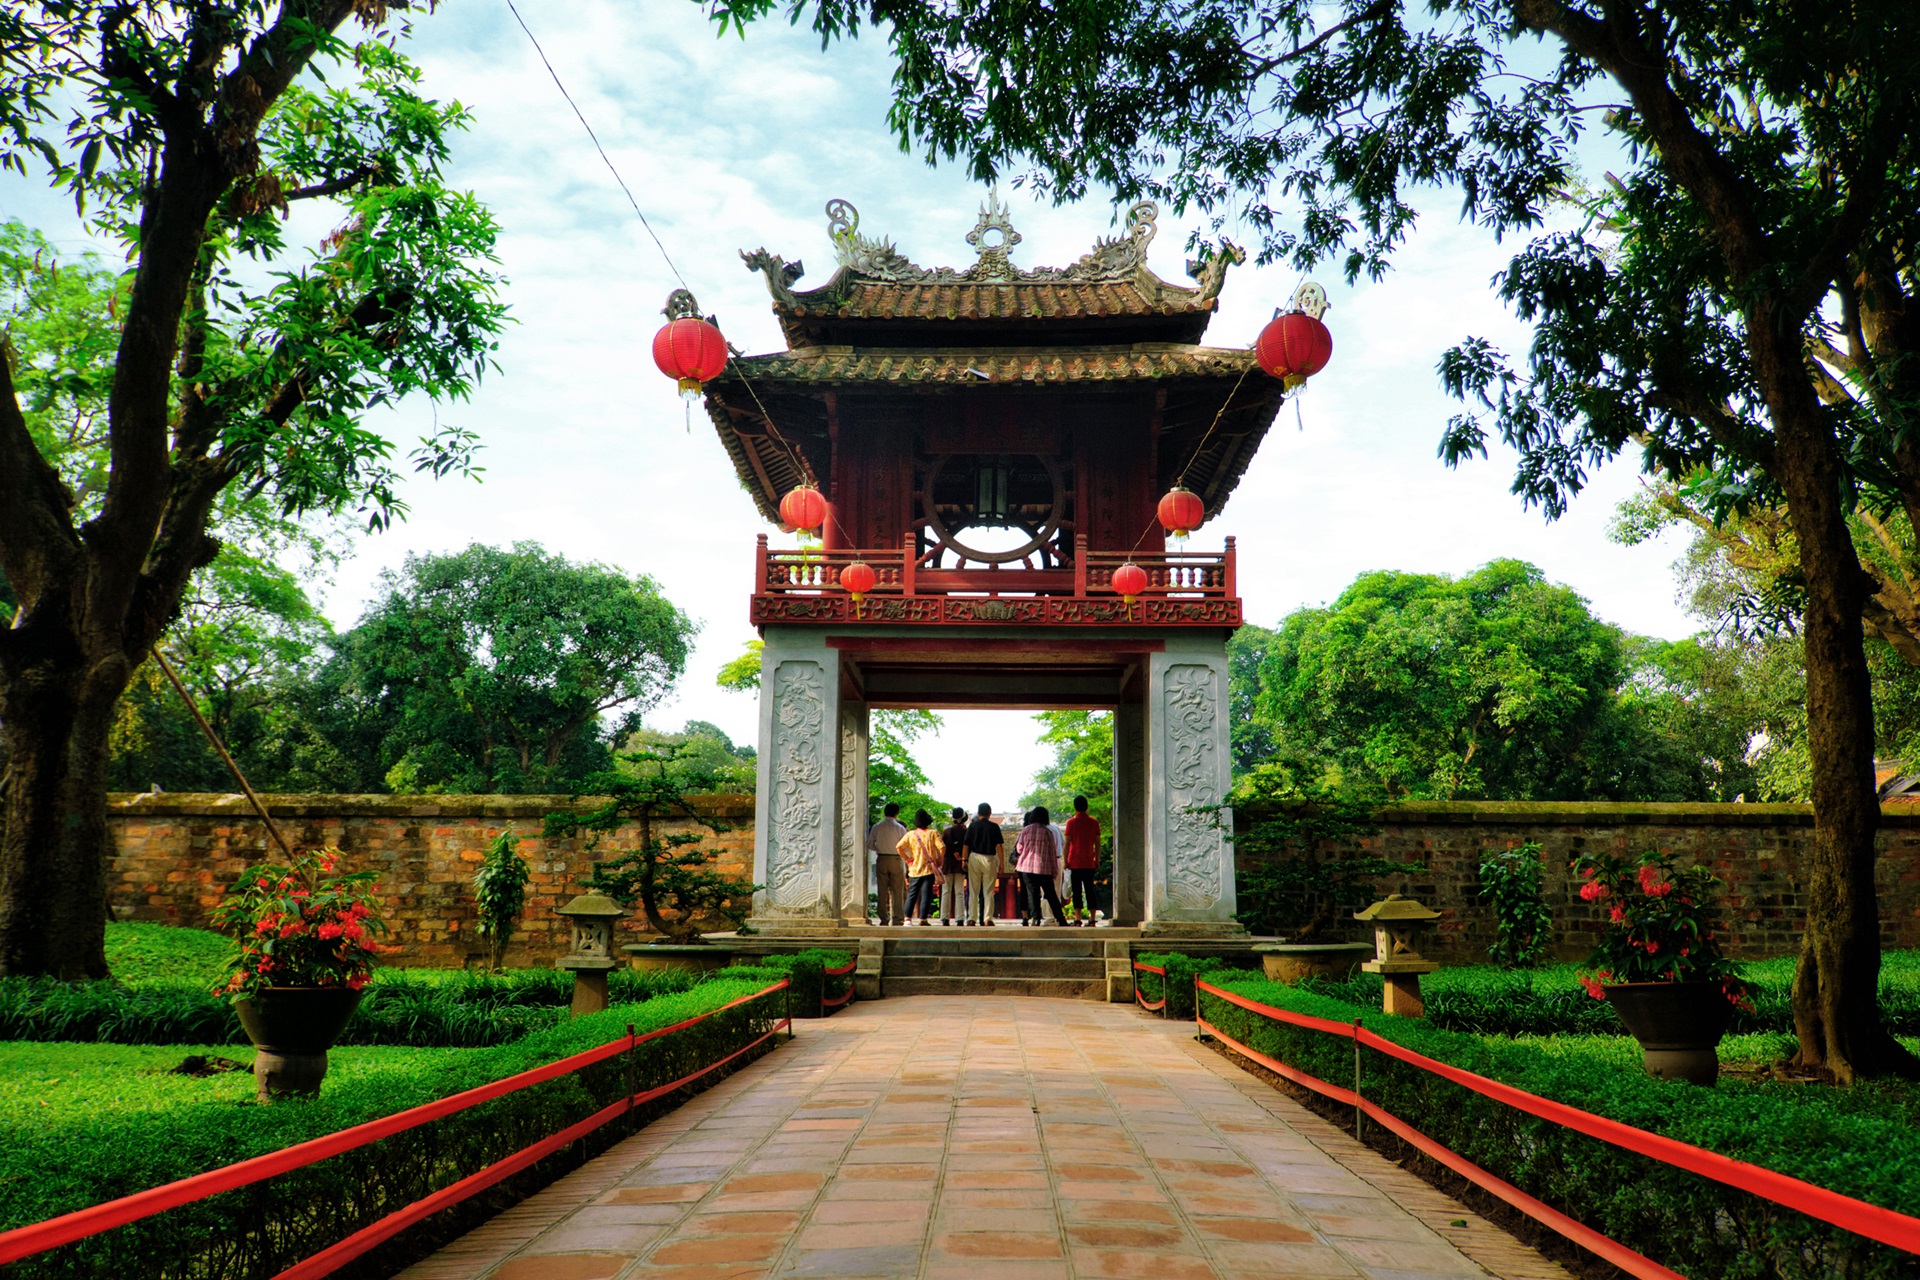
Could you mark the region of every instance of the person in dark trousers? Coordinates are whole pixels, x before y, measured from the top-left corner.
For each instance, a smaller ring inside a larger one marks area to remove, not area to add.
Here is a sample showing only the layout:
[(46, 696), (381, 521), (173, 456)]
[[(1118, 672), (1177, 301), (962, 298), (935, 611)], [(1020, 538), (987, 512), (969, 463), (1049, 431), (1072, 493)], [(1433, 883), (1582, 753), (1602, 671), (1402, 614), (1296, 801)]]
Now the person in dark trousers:
[(1063, 927), (1067, 925), (1055, 884), (1059, 869), (1059, 855), (1046, 808), (1042, 806), (1031, 811), (1016, 843), (1016, 868), (1021, 875), (1026, 897), (1027, 924), (1040, 925), (1044, 923), (1041, 913), (1041, 901), (1043, 896), (1057, 924)]
[(1079, 795), (1073, 799), (1074, 814), (1065, 825), (1065, 862), (1070, 880), (1069, 909), (1075, 924), (1089, 926), (1094, 923), (1093, 886), (1099, 859), (1100, 829), (1098, 821), (1088, 812), (1089, 802), (1085, 796)]
[(967, 907), (962, 924), (989, 927), (992, 923), (992, 899), (1003, 857), (1004, 837), (1000, 825), (992, 821), (990, 804), (982, 803), (978, 806), (978, 816), (967, 826), (964, 842), (967, 853)]
[(915, 814), (915, 827), (899, 842), (898, 849), (903, 863), (908, 886), (905, 923), (928, 926), (939, 880), (943, 846), (940, 835), (932, 829), (932, 818), (928, 810), (922, 809)]
[(966, 811), (955, 806), (951, 811), (949, 825), (941, 832), (944, 848), (941, 870), (941, 925), (966, 924), (965, 909), (968, 888), (968, 855), (965, 845), (967, 826)]

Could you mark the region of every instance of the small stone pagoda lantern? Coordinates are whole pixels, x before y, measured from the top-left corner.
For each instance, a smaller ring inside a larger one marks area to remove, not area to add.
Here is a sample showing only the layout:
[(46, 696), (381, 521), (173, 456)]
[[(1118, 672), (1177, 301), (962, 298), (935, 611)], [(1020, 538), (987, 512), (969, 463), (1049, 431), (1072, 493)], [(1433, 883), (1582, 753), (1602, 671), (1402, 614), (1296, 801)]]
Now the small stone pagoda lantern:
[(1387, 1014), (1411, 1017), (1423, 1016), (1424, 1006), (1419, 987), (1419, 975), (1437, 970), (1440, 964), (1422, 957), (1414, 944), (1417, 934), (1439, 918), (1440, 914), (1398, 894), (1391, 894), (1386, 898), (1355, 914), (1354, 919), (1371, 923), (1375, 933), (1376, 957), (1360, 965), (1363, 970), (1380, 973), (1384, 980), (1383, 1008)]
[(571, 952), (557, 961), (557, 967), (572, 970), (576, 975), (570, 1015), (575, 1016), (602, 1011), (609, 1006), (608, 973), (616, 964), (613, 951), (613, 922), (627, 914), (627, 910), (598, 890), (591, 890), (554, 909), (557, 914), (570, 918), (572, 929)]

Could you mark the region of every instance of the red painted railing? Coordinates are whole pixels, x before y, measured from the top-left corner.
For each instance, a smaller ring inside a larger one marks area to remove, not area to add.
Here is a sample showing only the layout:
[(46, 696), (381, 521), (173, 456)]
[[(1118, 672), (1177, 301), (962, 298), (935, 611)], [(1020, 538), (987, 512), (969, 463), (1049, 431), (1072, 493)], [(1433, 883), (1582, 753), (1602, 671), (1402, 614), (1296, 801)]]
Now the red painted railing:
[[(1197, 978), (1196, 990), (1276, 1021), (1351, 1040), (1516, 1109), (1577, 1132), (1760, 1197), (1894, 1248), (1920, 1254), (1920, 1219), (1864, 1202), (1813, 1184), (1563, 1104), (1428, 1057), (1375, 1034), (1359, 1023), (1336, 1022), (1264, 1004)], [(1686, 1280), (1682, 1276), (1561, 1213), (1449, 1149), (1353, 1090), (1326, 1082), (1238, 1042), (1207, 1021), (1202, 1010), (1195, 1011), (1198, 1028), (1277, 1075), (1357, 1110), (1438, 1162), (1639, 1280)]]
[(1166, 974), (1165, 968), (1144, 963), (1136, 960), (1132, 965), (1134, 972), (1149, 972), (1159, 976), (1163, 983), (1163, 995), (1158, 1001), (1149, 1002), (1141, 993), (1137, 978), (1135, 982), (1135, 996), (1137, 1004), (1143, 1009), (1149, 1012), (1164, 1012), (1167, 1002), (1164, 986)]
[[(209, 1197), (286, 1174), (506, 1095), (569, 1074), (630, 1051), (644, 1043), (686, 1029), (727, 1010), (789, 987), (783, 980), (696, 1017), (638, 1036), (631, 1033), (591, 1050), (429, 1103), (270, 1153), (35, 1224), (0, 1233), (0, 1265), (16, 1261)], [(791, 1025), (784, 1017), (751, 1043), (679, 1080), (623, 1098), (560, 1132), (393, 1213), (281, 1273), (274, 1280), (317, 1280), (436, 1212), (456, 1204), (535, 1163), (638, 1106), (656, 1100), (723, 1067)]]
[(851, 977), (857, 965), (857, 959), (840, 968), (822, 969), (823, 978), (847, 976), (849, 979), (846, 991), (836, 998), (829, 999), (822, 995), (823, 1010), (838, 1008), (850, 1002), (854, 997), (855, 985)]
[(839, 572), (852, 563), (863, 562), (875, 572), (875, 582), (869, 595), (912, 598), (958, 594), (1063, 596), (1079, 598), (1111, 599), (1118, 594), (1112, 587), (1112, 575), (1123, 563), (1139, 565), (1148, 578), (1142, 598), (1177, 600), (1229, 599), (1237, 595), (1235, 544), (1229, 536), (1222, 552), (1134, 552), (1089, 550), (1084, 536), (1076, 538), (1075, 563), (1059, 569), (1001, 568), (947, 569), (929, 567), (917, 557), (915, 538), (910, 534), (899, 548), (771, 549), (765, 534), (757, 538), (754, 591), (758, 594), (791, 595), (846, 594), (839, 584)]

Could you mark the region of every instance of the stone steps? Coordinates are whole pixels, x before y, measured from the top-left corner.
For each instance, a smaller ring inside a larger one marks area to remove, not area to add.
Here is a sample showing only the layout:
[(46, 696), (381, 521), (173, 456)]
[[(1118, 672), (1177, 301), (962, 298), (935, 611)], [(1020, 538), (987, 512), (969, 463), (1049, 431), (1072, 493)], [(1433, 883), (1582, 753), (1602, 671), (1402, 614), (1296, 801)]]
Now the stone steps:
[(1110, 980), (1115, 971), (1114, 950), (1125, 956), (1129, 941), (1103, 938), (1091, 930), (1035, 930), (1029, 931), (970, 931), (862, 940), (862, 969), (875, 977), (880, 995), (887, 998), (968, 994), (1101, 1000), (1111, 999)]

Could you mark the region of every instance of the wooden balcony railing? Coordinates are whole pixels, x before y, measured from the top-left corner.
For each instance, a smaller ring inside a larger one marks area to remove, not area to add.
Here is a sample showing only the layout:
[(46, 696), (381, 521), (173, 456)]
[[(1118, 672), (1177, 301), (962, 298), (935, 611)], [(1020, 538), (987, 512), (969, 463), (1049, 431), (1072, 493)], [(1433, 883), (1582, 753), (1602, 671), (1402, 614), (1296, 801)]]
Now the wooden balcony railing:
[(1235, 538), (1227, 537), (1223, 552), (1128, 552), (1088, 550), (1084, 535), (1077, 538), (1073, 565), (1059, 569), (936, 569), (918, 564), (915, 540), (910, 534), (899, 549), (774, 550), (763, 533), (757, 539), (755, 583), (756, 595), (846, 595), (838, 574), (851, 563), (864, 562), (874, 571), (876, 582), (867, 594), (874, 597), (1028, 596), (1112, 599), (1118, 595), (1112, 585), (1113, 573), (1128, 561), (1141, 568), (1148, 579), (1141, 598), (1172, 600), (1221, 600), (1237, 598)]

